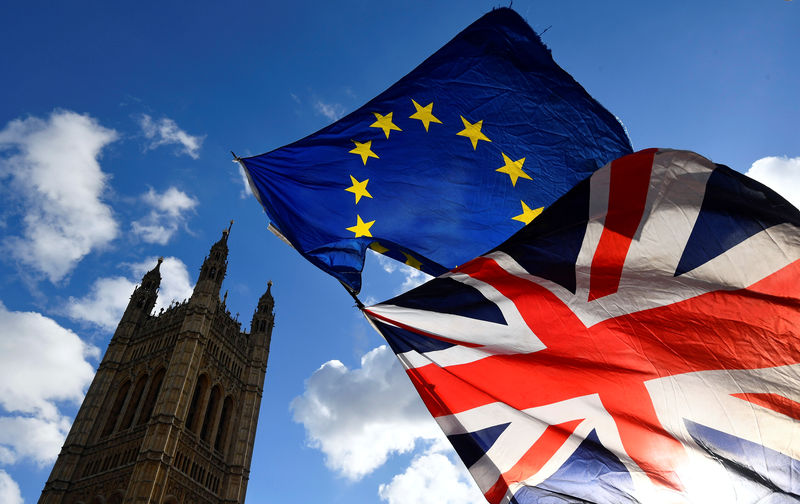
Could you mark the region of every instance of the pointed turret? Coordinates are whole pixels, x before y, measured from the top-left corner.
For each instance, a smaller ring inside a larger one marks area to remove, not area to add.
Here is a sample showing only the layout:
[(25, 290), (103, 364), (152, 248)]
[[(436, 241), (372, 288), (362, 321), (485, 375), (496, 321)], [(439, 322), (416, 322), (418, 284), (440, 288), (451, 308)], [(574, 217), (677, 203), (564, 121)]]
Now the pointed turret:
[(228, 229), (223, 230), (221, 238), (212, 246), (201, 267), (199, 276), (192, 295), (192, 300), (197, 301), (203, 300), (219, 302), (219, 295), (226, 272), (227, 266), (228, 247), (227, 242), (233, 222), (232, 220)]
[(155, 267), (146, 273), (143, 277), (140, 284), (134, 289), (127, 307), (120, 322), (120, 328), (127, 322), (136, 325), (150, 315), (156, 303), (161, 280), (160, 267), (163, 261), (163, 257), (160, 257)]
[(251, 333), (264, 332), (268, 332), (271, 328), (273, 317), (273, 313), (274, 301), (271, 292), (272, 281), (269, 281), (266, 292), (260, 297), (258, 304), (251, 321)]
[(258, 304), (251, 321), (251, 327), (250, 354), (253, 361), (260, 368), (265, 371), (268, 358), (272, 330), (274, 326), (274, 301), (271, 293), (272, 281), (269, 281), (266, 292), (260, 298)]

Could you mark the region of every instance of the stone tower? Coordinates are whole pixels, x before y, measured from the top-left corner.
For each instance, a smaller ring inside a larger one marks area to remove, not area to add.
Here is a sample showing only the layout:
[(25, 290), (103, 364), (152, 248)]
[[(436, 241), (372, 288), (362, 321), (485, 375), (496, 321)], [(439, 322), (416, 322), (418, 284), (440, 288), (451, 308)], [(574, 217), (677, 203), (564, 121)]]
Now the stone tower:
[(270, 281), (253, 314), (250, 333), (244, 332), (219, 296), (227, 265), (229, 227), (205, 258), (191, 298), (153, 315), (159, 284), (161, 259), (136, 288), (112, 338), (38, 502), (46, 504), (227, 504), (244, 503), (274, 320)]

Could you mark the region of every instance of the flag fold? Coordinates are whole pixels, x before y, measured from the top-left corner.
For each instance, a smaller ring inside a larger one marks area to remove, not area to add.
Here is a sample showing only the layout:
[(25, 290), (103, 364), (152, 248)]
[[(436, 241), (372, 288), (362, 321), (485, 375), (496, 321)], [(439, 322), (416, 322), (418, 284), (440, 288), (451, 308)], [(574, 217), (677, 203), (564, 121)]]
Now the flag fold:
[(364, 311), (400, 359), (416, 389), (490, 503), (737, 503), (796, 502), (800, 497), (800, 211), (764, 185), (691, 152), (649, 149), (616, 159), (579, 184), (542, 213), (535, 221), (493, 250), (405, 294)]
[(557, 64), (534, 31), (514, 11), (504, 8), (492, 11), (471, 25), (401, 80), (346, 117), (308, 137), (265, 154), (240, 159), (254, 192), (277, 230), (310, 261), (358, 292), (367, 247), (436, 276), (499, 244), (538, 215), (549, 204), (607, 162), (632, 151), (622, 125)]

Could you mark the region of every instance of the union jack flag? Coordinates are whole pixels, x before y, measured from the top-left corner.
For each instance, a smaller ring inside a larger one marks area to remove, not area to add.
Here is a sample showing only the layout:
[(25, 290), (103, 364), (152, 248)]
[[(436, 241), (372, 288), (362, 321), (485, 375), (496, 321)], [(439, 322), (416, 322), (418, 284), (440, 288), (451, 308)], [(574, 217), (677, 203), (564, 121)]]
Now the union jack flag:
[(768, 187), (691, 152), (649, 149), (620, 158), (594, 173), (501, 246), (401, 296), (364, 310), (398, 356), (421, 397), (490, 503), (767, 503), (800, 501), (800, 212)]

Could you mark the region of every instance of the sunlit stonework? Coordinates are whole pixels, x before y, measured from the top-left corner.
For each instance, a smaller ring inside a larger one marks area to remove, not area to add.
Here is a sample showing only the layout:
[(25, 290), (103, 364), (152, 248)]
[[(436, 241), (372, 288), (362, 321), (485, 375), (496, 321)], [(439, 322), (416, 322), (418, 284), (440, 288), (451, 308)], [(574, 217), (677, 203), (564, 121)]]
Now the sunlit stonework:
[(205, 259), (191, 298), (152, 316), (161, 279), (160, 262), (145, 275), (133, 293), (38, 502), (57, 504), (231, 504), (244, 502), (274, 319), (272, 298), (269, 285), (253, 315), (249, 333), (242, 330), (241, 323), (233, 318), (219, 294), (227, 266), (227, 229)]

